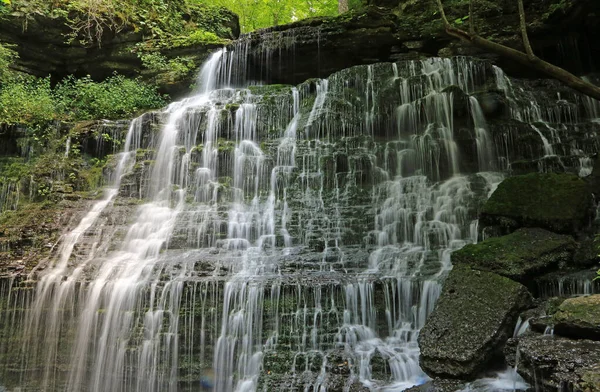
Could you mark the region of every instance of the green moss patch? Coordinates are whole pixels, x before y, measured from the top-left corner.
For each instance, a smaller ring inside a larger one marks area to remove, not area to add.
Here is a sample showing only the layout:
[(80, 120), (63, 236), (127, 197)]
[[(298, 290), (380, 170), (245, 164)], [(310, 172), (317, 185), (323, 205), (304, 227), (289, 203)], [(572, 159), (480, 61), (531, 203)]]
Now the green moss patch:
[(452, 262), (457, 265), (468, 265), (475, 269), (493, 272), (524, 283), (534, 276), (545, 273), (564, 265), (570, 261), (576, 245), (572, 237), (564, 235), (555, 234), (545, 230), (536, 228), (524, 228), (506, 236), (491, 238), (477, 244), (468, 245), (452, 254)]
[(563, 302), (553, 317), (556, 333), (570, 337), (600, 340), (600, 295), (594, 295), (585, 297), (569, 298)]
[(532, 173), (526, 175), (511, 177), (504, 180), (483, 207), (481, 213), (481, 221), (485, 226), (494, 225), (503, 226), (505, 230), (510, 231), (522, 226), (531, 227), (540, 227), (562, 233), (572, 233), (579, 230), (588, 225), (592, 216), (592, 196), (583, 180), (573, 174), (539, 173)]

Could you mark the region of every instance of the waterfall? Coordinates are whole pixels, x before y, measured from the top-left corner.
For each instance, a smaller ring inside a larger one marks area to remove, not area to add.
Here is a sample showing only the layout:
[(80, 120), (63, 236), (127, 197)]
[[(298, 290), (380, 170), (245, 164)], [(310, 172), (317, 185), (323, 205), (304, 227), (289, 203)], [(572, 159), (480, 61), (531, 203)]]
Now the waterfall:
[[(506, 94), (510, 121), (547, 122), (537, 133), (549, 145), (562, 143), (557, 121), (576, 121), (577, 113), (561, 100), (547, 107), (513, 85), (500, 69), (483, 62), (460, 57), (353, 67), (297, 86), (246, 85), (248, 43), (242, 41), (232, 50), (214, 53), (199, 73), (196, 94), (132, 121), (121, 153), (116, 156), (110, 184), (75, 228), (65, 233), (48, 266), (42, 264), (22, 291), (10, 286), (13, 314), (11, 337), (20, 347), (2, 344), (3, 356), (21, 364), (22, 371), (13, 371), (7, 359), (0, 370), (13, 385), (46, 391), (192, 391), (202, 384), (219, 392), (269, 390), (349, 390), (355, 383), (376, 390), (399, 391), (428, 380), (419, 366), (418, 334), (439, 297), (443, 280), (451, 268), (451, 252), (478, 240), (477, 210), (505, 175), (495, 169), (511, 167), (516, 147), (491, 127), (475, 94), (490, 85)], [(464, 125), (456, 112), (465, 109), (470, 128)], [(585, 158), (587, 146), (575, 146)]]
[(491, 171), (495, 169), (495, 159), (492, 139), (487, 129), (487, 126), (483, 112), (476, 97), (472, 96), (469, 98), (472, 117), (476, 134), (477, 152), (479, 169), (485, 171)]

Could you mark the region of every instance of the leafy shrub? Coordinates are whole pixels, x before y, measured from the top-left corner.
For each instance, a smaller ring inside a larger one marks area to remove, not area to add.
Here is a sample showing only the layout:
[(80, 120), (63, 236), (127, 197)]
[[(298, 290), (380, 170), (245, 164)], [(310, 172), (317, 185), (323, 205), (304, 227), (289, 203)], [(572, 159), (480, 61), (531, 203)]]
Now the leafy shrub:
[(49, 78), (39, 79), (29, 79), (20, 77), (5, 84), (0, 87), (0, 124), (5, 124), (12, 125), (19, 124), (42, 125), (46, 124), (54, 119), (56, 114), (54, 100)]
[(50, 122), (54, 120), (75, 121), (97, 119), (115, 119), (129, 117), (145, 109), (151, 109), (164, 106), (167, 97), (159, 95), (156, 88), (133, 79), (128, 79), (118, 74), (101, 82), (95, 82), (89, 77), (78, 79), (71, 77), (66, 78), (53, 89), (49, 78), (37, 79), (18, 77), (0, 86), (0, 124), (13, 125), (19, 124), (33, 128), (43, 128)]
[(104, 119), (115, 119), (127, 117), (142, 110), (159, 107), (165, 105), (165, 97), (158, 94), (156, 87), (147, 85), (137, 80), (128, 79), (120, 75), (116, 75), (101, 82), (94, 82), (89, 76), (79, 79), (68, 77), (56, 86), (54, 93), (58, 111), (65, 115), (67, 119), (77, 120)]
[[(17, 53), (9, 47), (5, 46), (0, 43), (0, 83), (8, 81), (10, 79), (11, 73), (9, 67), (13, 60), (18, 57)], [(0, 0), (0, 5), (1, 3), (2, 0)]]

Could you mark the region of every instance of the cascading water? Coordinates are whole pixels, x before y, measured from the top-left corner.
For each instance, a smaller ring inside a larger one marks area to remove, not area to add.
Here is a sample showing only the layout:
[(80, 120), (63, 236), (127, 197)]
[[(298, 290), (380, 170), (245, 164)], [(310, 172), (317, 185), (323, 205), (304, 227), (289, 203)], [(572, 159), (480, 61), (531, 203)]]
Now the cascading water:
[[(451, 268), (450, 253), (477, 239), (477, 208), (504, 176), (490, 171), (511, 166), (513, 146), (506, 134), (492, 134), (479, 100), (473, 95), (491, 84), (507, 95), (512, 120), (544, 119), (549, 125), (563, 120), (565, 110), (535, 105), (537, 112), (518, 105), (531, 98), (516, 91), (498, 68), (465, 58), (441, 59), (355, 67), (299, 86), (253, 86), (235, 89), (227, 85), (242, 78), (246, 67), (244, 43), (237, 50), (215, 52), (200, 74), (201, 91), (154, 114), (159, 124), (154, 129), (146, 116), (133, 120), (109, 187), (76, 228), (65, 235), (51, 265), (40, 273), (33, 300), (26, 295), (11, 295), (14, 316), (10, 326), (23, 325), (23, 335), (11, 332), (20, 345), (17, 355), (3, 344), (4, 359), (17, 357), (23, 371), (15, 372), (6, 362), (1, 369), (16, 385), (44, 391), (196, 391), (201, 378), (218, 392), (267, 390), (349, 390), (355, 383), (374, 390), (399, 391), (427, 380), (418, 363), (418, 335), (439, 296), (442, 279)], [(119, 214), (119, 203), (133, 195), (141, 199), (125, 225), (109, 230), (111, 214)], [(93, 246), (78, 249), (84, 239)]]

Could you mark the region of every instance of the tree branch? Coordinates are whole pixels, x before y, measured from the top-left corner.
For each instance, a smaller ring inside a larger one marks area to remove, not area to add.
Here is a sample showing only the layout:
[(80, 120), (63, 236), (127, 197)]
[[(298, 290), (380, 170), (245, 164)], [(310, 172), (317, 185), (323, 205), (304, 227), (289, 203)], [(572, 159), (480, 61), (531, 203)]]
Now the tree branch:
[(546, 75), (559, 81), (581, 93), (595, 99), (600, 100), (600, 87), (594, 85), (585, 81), (562, 68), (556, 66), (545, 61), (534, 55), (528, 40), (526, 31), (523, 28), (524, 24), (524, 12), (521, 14), (522, 6), (522, 0), (519, 0), (520, 15), (523, 15), (521, 19), (522, 32), (525, 31), (524, 38), (524, 44), (529, 53), (524, 53), (518, 50), (491, 41), (474, 34), (469, 33), (453, 26), (447, 20), (441, 0), (437, 0), (438, 8), (445, 26), (445, 30), (447, 34), (484, 50), (512, 60)]
[(524, 11), (523, 0), (518, 0), (518, 8), (519, 12), (520, 26), (522, 38), (526, 53), (532, 61), (536, 57), (533, 52), (528, 36), (526, 25), (525, 13)]

